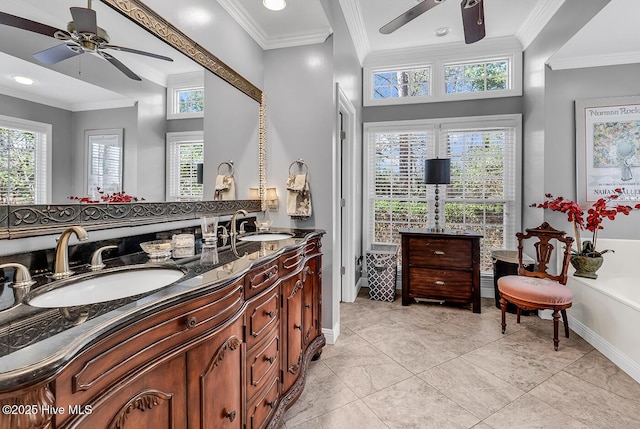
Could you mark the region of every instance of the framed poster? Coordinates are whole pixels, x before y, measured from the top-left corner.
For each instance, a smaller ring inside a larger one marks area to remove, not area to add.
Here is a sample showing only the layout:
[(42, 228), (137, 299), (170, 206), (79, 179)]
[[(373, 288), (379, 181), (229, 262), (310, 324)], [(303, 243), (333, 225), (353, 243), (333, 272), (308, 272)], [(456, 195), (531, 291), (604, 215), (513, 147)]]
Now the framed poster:
[(640, 96), (576, 100), (576, 151), (577, 197), (580, 204), (592, 202), (609, 195), (617, 188), (623, 188), (623, 194), (619, 199), (631, 201), (640, 201)]

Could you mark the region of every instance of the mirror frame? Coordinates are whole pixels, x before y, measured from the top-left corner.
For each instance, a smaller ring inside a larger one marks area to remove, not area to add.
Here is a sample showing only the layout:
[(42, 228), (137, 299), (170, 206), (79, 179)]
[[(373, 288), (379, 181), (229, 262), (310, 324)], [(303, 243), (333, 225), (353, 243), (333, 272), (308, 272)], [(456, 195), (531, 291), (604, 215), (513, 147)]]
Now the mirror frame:
[(231, 214), (240, 209), (255, 212), (266, 211), (266, 95), (258, 88), (215, 56), (186, 35), (160, 15), (138, 0), (99, 0), (182, 53), (254, 100), (259, 103), (258, 158), (259, 200), (176, 202), (163, 202), (149, 203), (141, 202), (121, 204), (105, 203), (98, 204), (28, 205), (0, 206), (0, 239), (36, 236), (57, 233), (62, 231), (69, 226), (78, 224), (89, 230), (95, 230), (116, 227), (132, 226), (163, 222), (193, 219), (212, 213), (220, 215)]

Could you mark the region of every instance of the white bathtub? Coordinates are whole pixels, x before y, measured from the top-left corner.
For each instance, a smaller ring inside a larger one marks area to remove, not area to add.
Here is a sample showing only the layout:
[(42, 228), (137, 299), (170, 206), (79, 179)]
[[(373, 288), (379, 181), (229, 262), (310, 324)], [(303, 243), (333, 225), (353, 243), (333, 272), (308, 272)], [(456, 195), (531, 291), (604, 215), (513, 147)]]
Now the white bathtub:
[(640, 252), (640, 240), (598, 239), (598, 249), (614, 249), (615, 253), (604, 253), (604, 263), (598, 272), (598, 278), (594, 280), (572, 276), (573, 268), (568, 269), (570, 274), (567, 284), (573, 292), (573, 306), (567, 310), (570, 327), (603, 354), (637, 381), (640, 382), (640, 266), (638, 256)]

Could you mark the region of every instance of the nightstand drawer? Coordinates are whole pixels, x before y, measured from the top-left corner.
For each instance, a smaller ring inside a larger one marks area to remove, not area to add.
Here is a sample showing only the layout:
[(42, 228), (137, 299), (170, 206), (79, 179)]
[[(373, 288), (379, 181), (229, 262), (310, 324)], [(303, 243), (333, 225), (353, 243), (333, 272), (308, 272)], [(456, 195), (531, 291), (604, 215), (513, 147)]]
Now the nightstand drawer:
[(411, 250), (409, 256), (409, 264), (412, 266), (434, 266), (438, 267), (471, 268), (473, 263), (472, 254), (472, 241), (466, 240), (431, 238), (427, 239), (416, 237), (410, 237), (408, 245)]
[(469, 271), (449, 270), (422, 268), (413, 268), (409, 274), (411, 285), (411, 294), (417, 296), (424, 296), (425, 298), (449, 300), (453, 301), (458, 300), (469, 300), (472, 296), (473, 273)]

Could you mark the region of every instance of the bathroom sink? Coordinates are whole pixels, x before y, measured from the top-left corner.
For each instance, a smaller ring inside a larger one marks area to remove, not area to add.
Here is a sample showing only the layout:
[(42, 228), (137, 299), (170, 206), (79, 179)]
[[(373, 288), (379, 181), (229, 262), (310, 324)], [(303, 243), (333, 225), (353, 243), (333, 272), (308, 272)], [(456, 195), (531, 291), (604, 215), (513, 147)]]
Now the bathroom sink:
[(272, 232), (260, 232), (255, 234), (247, 235), (238, 238), (239, 241), (275, 241), (287, 239), (292, 238), (293, 234), (288, 233), (276, 232), (270, 233)]
[(27, 297), (27, 303), (32, 306), (42, 308), (52, 308), (78, 306), (125, 298), (153, 291), (169, 285), (184, 277), (185, 271), (177, 266), (162, 264), (140, 264), (103, 270), (99, 272), (84, 274), (53, 282), (34, 291)]

